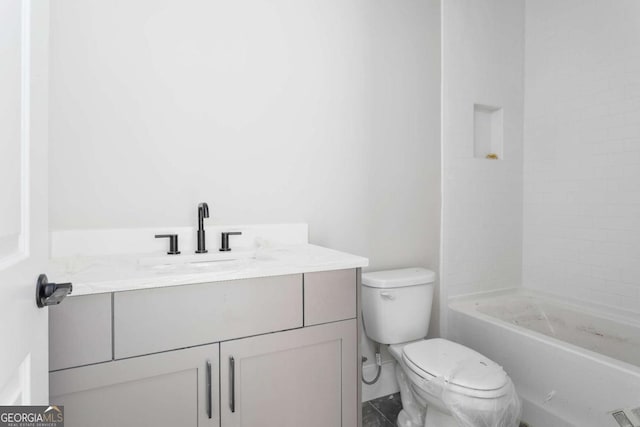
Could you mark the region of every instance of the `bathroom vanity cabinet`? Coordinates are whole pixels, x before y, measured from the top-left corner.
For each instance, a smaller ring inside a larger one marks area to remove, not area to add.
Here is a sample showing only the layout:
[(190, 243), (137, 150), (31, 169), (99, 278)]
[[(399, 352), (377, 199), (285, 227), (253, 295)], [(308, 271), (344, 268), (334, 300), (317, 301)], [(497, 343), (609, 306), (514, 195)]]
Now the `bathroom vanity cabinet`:
[(74, 297), (50, 311), (50, 402), (65, 406), (66, 427), (103, 426), (177, 426), (267, 427), (332, 426), (357, 427), (359, 423), (358, 296), (360, 269), (340, 270), (136, 290)]

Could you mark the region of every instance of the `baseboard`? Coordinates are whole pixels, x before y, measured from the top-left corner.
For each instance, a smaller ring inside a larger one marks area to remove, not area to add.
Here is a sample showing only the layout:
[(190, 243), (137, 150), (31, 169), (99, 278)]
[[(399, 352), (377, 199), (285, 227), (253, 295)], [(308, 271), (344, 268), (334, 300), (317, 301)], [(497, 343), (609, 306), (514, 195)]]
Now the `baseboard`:
[[(362, 384), (362, 401), (365, 402), (384, 396), (398, 392), (399, 388), (395, 375), (395, 361), (385, 361), (382, 365), (382, 371), (380, 377), (376, 383), (372, 385)], [(377, 366), (374, 364), (365, 364), (363, 372), (364, 377), (368, 380), (372, 380), (375, 376), (377, 371)]]

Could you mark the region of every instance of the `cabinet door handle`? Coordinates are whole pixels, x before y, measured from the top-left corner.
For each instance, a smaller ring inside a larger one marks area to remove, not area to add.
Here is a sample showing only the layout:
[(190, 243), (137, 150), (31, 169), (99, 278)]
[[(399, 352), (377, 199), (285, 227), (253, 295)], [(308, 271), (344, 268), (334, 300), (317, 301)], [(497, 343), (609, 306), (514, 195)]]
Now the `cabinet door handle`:
[(235, 413), (235, 361), (233, 357), (229, 357), (229, 368), (230, 396), (229, 406), (232, 413)]
[(207, 361), (206, 366), (206, 405), (208, 418), (211, 419), (212, 417), (212, 366), (210, 361)]

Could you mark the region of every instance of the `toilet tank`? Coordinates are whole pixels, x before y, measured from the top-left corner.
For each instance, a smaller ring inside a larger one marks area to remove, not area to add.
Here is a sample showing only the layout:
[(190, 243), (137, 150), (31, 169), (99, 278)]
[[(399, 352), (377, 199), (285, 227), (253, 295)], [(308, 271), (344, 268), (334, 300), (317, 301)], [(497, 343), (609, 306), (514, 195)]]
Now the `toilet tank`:
[(433, 291), (435, 276), (435, 272), (422, 268), (406, 268), (402, 269), (371, 272), (362, 274), (362, 296), (363, 318), (366, 335), (373, 340), (382, 344), (397, 344), (424, 338), (428, 332), (433, 296)]

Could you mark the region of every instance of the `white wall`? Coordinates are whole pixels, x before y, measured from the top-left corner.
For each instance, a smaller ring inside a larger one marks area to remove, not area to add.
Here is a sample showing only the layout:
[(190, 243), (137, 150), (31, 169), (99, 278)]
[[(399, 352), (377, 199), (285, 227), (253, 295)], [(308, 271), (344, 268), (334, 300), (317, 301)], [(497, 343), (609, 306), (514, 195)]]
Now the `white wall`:
[(562, 0), (537, 0), (527, 2), (526, 27), (526, 92), (524, 262), (524, 284), (529, 287), (640, 312), (640, 101), (640, 2), (634, 0), (600, 1)]
[(424, 25), (437, 2), (340, 1), (336, 0), (275, 1), (143, 0), (130, 1), (60, 0), (52, 3), (50, 216), (52, 229), (131, 227), (195, 224), (197, 202), (209, 201), (214, 223), (309, 222), (312, 241), (368, 256), (374, 269), (415, 264), (434, 266), (437, 258), (439, 147), (439, 99), (438, 28)]
[[(442, 288), (446, 297), (520, 285), (522, 256), (522, 159), (524, 36), (524, 0), (448, 0), (443, 2), (443, 154)], [(474, 158), (474, 104), (497, 106), (503, 108), (504, 122), (504, 158), (500, 160)]]
[[(440, 197), (440, 21), (439, 0), (306, 0), (302, 1), (118, 0), (57, 0), (52, 3), (51, 86), (50, 228), (55, 229), (142, 227), (196, 224), (196, 203), (207, 200), (212, 212), (211, 224), (309, 222), (311, 242), (369, 257), (372, 270), (417, 265), (438, 269)], [(366, 355), (373, 361), (369, 342), (364, 339)], [(436, 320), (431, 332), (438, 333)]]
[[(425, 251), (415, 246), (419, 240), (427, 244), (426, 257), (414, 259), (422, 265), (437, 271), (439, 262), (440, 185), (440, 0), (412, 1), (369, 1), (368, 37), (371, 48), (370, 65), (365, 73), (371, 84), (368, 106), (372, 113), (368, 126), (373, 126), (373, 137), (366, 147), (367, 157), (375, 166), (370, 176), (372, 203), (361, 215), (363, 219), (370, 221), (371, 233), (369, 251)], [(374, 386), (363, 386), (363, 397), (369, 399), (398, 391), (391, 363), (393, 358), (384, 351), (383, 358), (385, 365), (381, 378)], [(374, 347), (371, 340), (362, 341), (364, 356), (369, 357), (364, 374), (370, 380), (375, 376)], [(439, 305), (434, 304), (430, 329), (430, 335), (439, 336)], [(402, 263), (371, 259), (371, 270), (399, 267)], [(412, 148), (402, 135), (413, 134), (410, 140), (418, 139), (420, 134), (429, 135), (425, 140)], [(404, 218), (391, 218), (388, 211), (396, 203)], [(404, 246), (409, 241), (414, 248), (393, 246)]]

